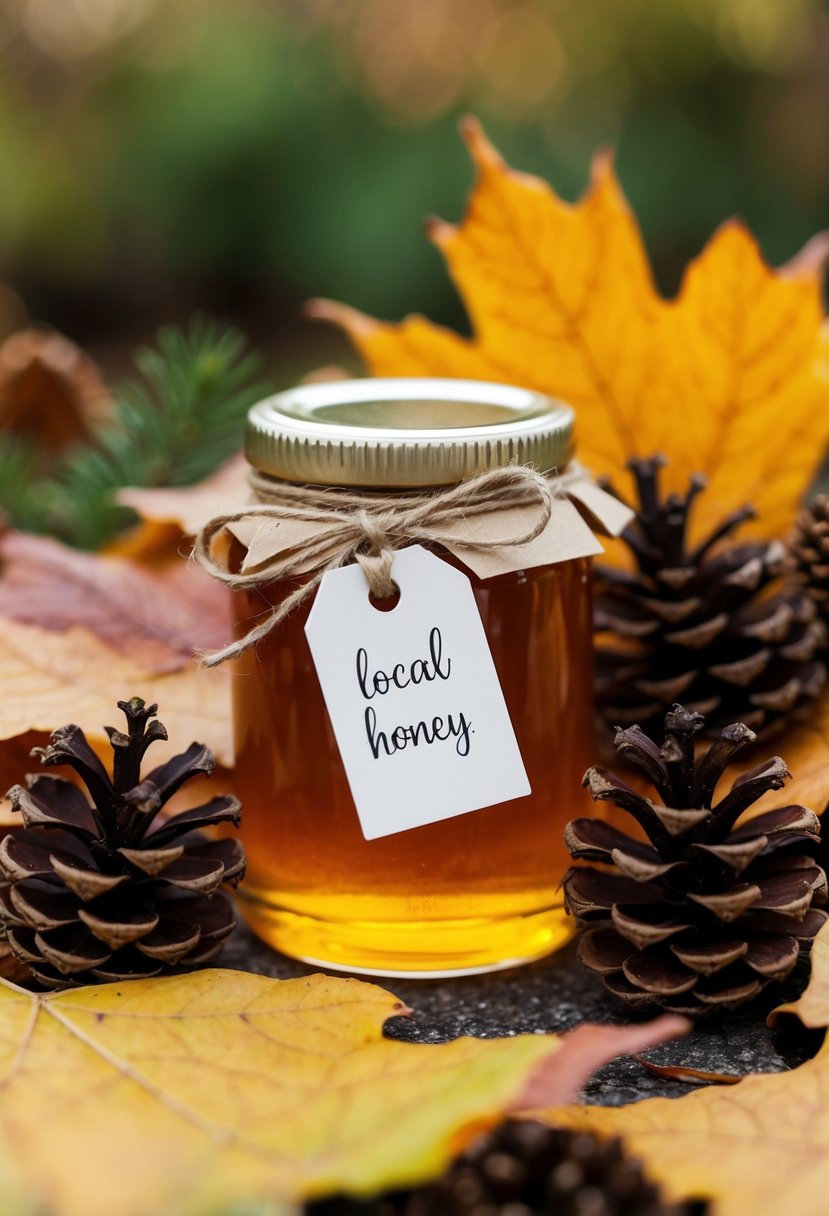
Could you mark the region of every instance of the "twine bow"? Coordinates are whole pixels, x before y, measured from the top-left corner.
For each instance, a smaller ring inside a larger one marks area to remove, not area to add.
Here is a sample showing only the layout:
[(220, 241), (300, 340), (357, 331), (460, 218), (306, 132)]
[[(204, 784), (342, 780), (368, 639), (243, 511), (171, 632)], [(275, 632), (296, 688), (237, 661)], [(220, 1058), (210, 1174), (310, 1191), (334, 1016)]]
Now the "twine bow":
[[(462, 542), (467, 547), (481, 550), (528, 544), (542, 533), (550, 519), (554, 501), (565, 484), (584, 475), (577, 469), (553, 480), (524, 465), (495, 468), (449, 488), (427, 493), (396, 494), (348, 491), (293, 485), (254, 472), (250, 478), (256, 501), (236, 511), (219, 514), (202, 528), (195, 542), (193, 557), (210, 575), (234, 589), (249, 589), (311, 573), (240, 639), (201, 658), (204, 666), (212, 667), (241, 654), (257, 644), (316, 589), (327, 572), (356, 561), (364, 571), (371, 595), (384, 600), (396, 592), (392, 576), (394, 551), (418, 541), (436, 544), (458, 543), (458, 537), (446, 528), (460, 516), (478, 515), (517, 506), (537, 504), (537, 516), (531, 527), (515, 534)], [(217, 538), (236, 522), (253, 520), (295, 521), (315, 525), (313, 534), (292, 548), (279, 551), (236, 572), (227, 568), (213, 551)]]

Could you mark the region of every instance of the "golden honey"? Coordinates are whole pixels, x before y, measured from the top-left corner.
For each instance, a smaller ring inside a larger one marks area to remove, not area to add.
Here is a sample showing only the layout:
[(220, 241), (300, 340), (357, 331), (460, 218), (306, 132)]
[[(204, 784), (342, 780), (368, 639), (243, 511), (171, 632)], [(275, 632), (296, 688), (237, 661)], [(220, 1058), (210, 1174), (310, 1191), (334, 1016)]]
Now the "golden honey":
[[(567, 820), (587, 809), (580, 781), (590, 761), (592, 736), (590, 568), (587, 556), (481, 578), (445, 549), (432, 545), (432, 550), (469, 576), (532, 792), (528, 796), (372, 840), (364, 839), (304, 632), (313, 595), (234, 663), (233, 694), (238, 792), (244, 807), (242, 833), (248, 859), (241, 911), (257, 934), (289, 955), (336, 968), (382, 974), (442, 975), (492, 969), (536, 958), (563, 945), (573, 932), (558, 888), (569, 862), (562, 835)], [(298, 585), (295, 580), (233, 592), (238, 638)], [(230, 559), (238, 567), (246, 550), (235, 541)]]
[[(237, 661), (234, 690), (238, 791), (244, 807), (243, 832), (248, 861), (243, 912), (255, 931), (286, 953), (315, 961), (385, 973), (473, 970), (537, 957), (566, 942), (572, 931), (557, 888), (568, 864), (561, 832), (581, 801), (580, 783), (591, 757), (591, 634), (587, 558), (481, 581), (471, 576), (475, 594), (532, 790), (526, 797), (371, 841), (364, 840), (304, 635), (308, 607), (302, 606), (280, 628)], [(237, 593), (240, 624), (262, 613), (261, 592)]]

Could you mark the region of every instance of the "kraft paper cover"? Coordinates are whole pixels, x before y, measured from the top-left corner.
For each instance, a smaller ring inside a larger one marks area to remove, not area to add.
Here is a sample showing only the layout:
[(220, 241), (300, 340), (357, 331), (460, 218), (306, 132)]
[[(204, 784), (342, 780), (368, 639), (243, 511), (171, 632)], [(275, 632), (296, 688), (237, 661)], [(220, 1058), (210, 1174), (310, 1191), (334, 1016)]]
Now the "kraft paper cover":
[[(562, 497), (555, 499), (551, 516), (542, 534), (526, 544), (505, 544), (492, 549), (476, 549), (473, 542), (515, 536), (531, 531), (539, 513), (535, 504), (461, 517), (449, 524), (441, 524), (441, 531), (447, 538), (444, 546), (480, 578), (487, 578), (519, 570), (600, 554), (604, 549), (594, 533), (617, 536), (634, 517), (631, 510), (587, 478), (566, 482)], [(229, 530), (248, 550), (241, 570), (246, 573), (271, 557), (301, 548), (316, 532), (317, 524), (292, 520), (264, 520), (254, 518), (229, 525)], [(313, 562), (299, 567), (301, 573), (312, 572)]]

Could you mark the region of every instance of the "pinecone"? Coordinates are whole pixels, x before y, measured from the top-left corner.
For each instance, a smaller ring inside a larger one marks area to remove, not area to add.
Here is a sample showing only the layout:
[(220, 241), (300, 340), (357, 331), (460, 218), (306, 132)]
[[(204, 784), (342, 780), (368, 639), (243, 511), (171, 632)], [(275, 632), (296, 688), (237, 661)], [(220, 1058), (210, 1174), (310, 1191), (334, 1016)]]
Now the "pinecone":
[(721, 543), (754, 514), (749, 506), (733, 512), (700, 544), (689, 551), (687, 532), (691, 505), (706, 483), (701, 477), (694, 477), (684, 498), (672, 493), (660, 500), (659, 473), (663, 458), (630, 461), (638, 492), (637, 517), (622, 536), (635, 559), (636, 571), (597, 567), (595, 630), (606, 637), (598, 639), (596, 697), (600, 712), (610, 727), (638, 724), (649, 734), (658, 734), (664, 713), (676, 699), (705, 716), (710, 733), (736, 720), (765, 735), (782, 723), (805, 716), (826, 683), (827, 669), (820, 656), (827, 646), (827, 629), (812, 598), (800, 587), (781, 583), (787, 559), (783, 543), (758, 540), (727, 546)]
[(803, 589), (814, 601), (822, 618), (829, 614), (829, 495), (823, 494), (816, 497), (812, 504), (799, 514), (789, 543), (790, 581)]
[(707, 1206), (702, 1203), (666, 1204), (658, 1187), (646, 1178), (638, 1161), (626, 1155), (619, 1139), (601, 1140), (592, 1134), (555, 1128), (530, 1120), (514, 1120), (505, 1122), (475, 1142), (437, 1182), (418, 1189), (390, 1192), (372, 1200), (356, 1200), (340, 1197), (312, 1202), (306, 1208), (307, 1216), (702, 1216)]
[(14, 810), (21, 811), (25, 827), (0, 841), (0, 870), (7, 881), (0, 885), (0, 923), (13, 954), (45, 987), (149, 977), (176, 965), (193, 966), (216, 955), (235, 924), (232, 904), (218, 888), (222, 882), (238, 882), (245, 867), (244, 851), (236, 840), (208, 841), (190, 832), (224, 822), (239, 823), (241, 807), (236, 797), (218, 796), (203, 805), (159, 821), (159, 812), (181, 785), (198, 774), (210, 775), (216, 763), (209, 749), (198, 742), (141, 778), (140, 769), (145, 750), (155, 741), (168, 738), (164, 726), (154, 719), (158, 707), (135, 698), (117, 704), (127, 717), (127, 733), (106, 727), (115, 756), (111, 778), (76, 724), (53, 731), (48, 747), (33, 749), (46, 767), (67, 764), (78, 772), (92, 798), (91, 806), (80, 789), (62, 776), (27, 775), (27, 788), (17, 785), (8, 792)]
[(615, 747), (648, 776), (664, 804), (643, 797), (610, 771), (591, 767), (583, 780), (595, 799), (613, 803), (636, 819), (651, 843), (636, 841), (606, 822), (580, 817), (567, 825), (564, 838), (573, 857), (615, 866), (615, 873), (591, 866), (570, 869), (564, 881), (565, 907), (590, 929), (580, 938), (579, 957), (587, 967), (602, 974), (606, 988), (638, 1009), (654, 1006), (698, 1018), (718, 1009), (733, 1009), (758, 995), (771, 981), (786, 978), (798, 960), (801, 943), (810, 943), (827, 916), (810, 905), (826, 902), (827, 878), (812, 856), (820, 841), (818, 816), (799, 805), (769, 811), (735, 827), (742, 813), (767, 791), (781, 788), (789, 774), (781, 757), (770, 758), (736, 779), (730, 791), (712, 807), (713, 793), (727, 765), (757, 737), (741, 722), (727, 727), (699, 760), (694, 760), (694, 740), (705, 724), (702, 717), (677, 705), (665, 716), (665, 741), (661, 749), (636, 726), (616, 732)]

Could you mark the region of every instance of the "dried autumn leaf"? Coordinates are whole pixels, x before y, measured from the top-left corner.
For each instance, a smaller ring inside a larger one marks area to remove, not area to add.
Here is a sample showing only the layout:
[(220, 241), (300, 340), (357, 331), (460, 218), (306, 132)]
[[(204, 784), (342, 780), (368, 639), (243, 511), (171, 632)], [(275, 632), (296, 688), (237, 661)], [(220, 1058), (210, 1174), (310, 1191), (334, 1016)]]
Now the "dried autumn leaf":
[[(437, 1046), (412, 1045), (382, 1038), (383, 1021), (406, 1010), (389, 992), (363, 982), (317, 976), (285, 982), (233, 971), (205, 971), (184, 976), (37, 996), (0, 982), (0, 1072), (5, 1096), (0, 1112), (0, 1174), (7, 1211), (55, 1216), (157, 1216), (158, 1212), (214, 1213), (260, 1201), (338, 1190), (364, 1192), (435, 1176), (477, 1127), (500, 1117), (540, 1074), (547, 1078), (541, 1092), (563, 1096), (594, 1067), (627, 1046), (660, 1040), (672, 1027), (598, 1028), (592, 1047), (588, 1027), (568, 1041), (534, 1035), (498, 1040), (461, 1039)], [(572, 1052), (579, 1061), (576, 1076), (566, 1062)], [(555, 1083), (557, 1061), (565, 1083)]]
[(603, 1136), (622, 1135), (628, 1150), (643, 1161), (649, 1174), (663, 1186), (669, 1198), (680, 1199), (692, 1195), (713, 1200), (715, 1216), (825, 1216), (829, 1169), (829, 1051), (826, 1045), (815, 1059), (788, 1073), (748, 1076), (737, 1085), (699, 1090), (676, 1099), (653, 1098), (623, 1109), (573, 1107), (544, 1111), (544, 1118), (557, 1125), (587, 1129)]
[[(179, 556), (156, 571), (123, 559), (82, 553), (45, 538), (7, 531), (0, 539), (0, 680), (3, 690), (0, 718), (0, 796), (33, 767), (27, 753), (54, 728), (72, 720), (81, 726), (108, 760), (109, 750), (103, 726), (111, 722), (113, 689), (163, 704), (171, 741), (159, 744), (159, 752), (171, 756), (183, 740), (207, 743), (225, 770), (233, 766), (229, 674), (199, 670), (194, 648), (209, 648), (227, 639), (228, 607), (225, 590)], [(0, 802), (0, 829), (16, 822), (4, 800)], [(176, 809), (181, 810), (197, 795), (188, 787), (177, 796)], [(216, 788), (226, 792), (231, 783), (227, 771), (216, 776)]]
[[(781, 790), (768, 793), (752, 807), (747, 817), (780, 807), (796, 804), (803, 805), (822, 815), (829, 802), (829, 691), (824, 691), (811, 710), (808, 717), (789, 729), (775, 743), (792, 776)], [(751, 762), (747, 762), (742, 771), (751, 767)]]
[(466, 377), (516, 382), (570, 401), (577, 410), (580, 459), (596, 473), (619, 476), (626, 459), (663, 450), (670, 458), (669, 487), (683, 491), (692, 472), (706, 472), (711, 486), (694, 517), (694, 534), (700, 537), (731, 509), (752, 501), (760, 517), (747, 531), (773, 536), (786, 532), (829, 438), (829, 388), (821, 330), (820, 259), (826, 248), (819, 242), (779, 272), (767, 267), (750, 232), (737, 220), (724, 224), (687, 270), (675, 301), (658, 296), (636, 221), (620, 189), (607, 154), (596, 156), (589, 192), (575, 206), (563, 202), (543, 180), (509, 169), (473, 119), (462, 128), (477, 170), (477, 182), (462, 224), (431, 223), (428, 234), (443, 254), (468, 311), (474, 336), (468, 340), (415, 315), (399, 325), (383, 324), (337, 303), (315, 302), (310, 312), (344, 326), (374, 374)]
[(719, 1084), (730, 1085), (739, 1083), (742, 1079), (740, 1075), (722, 1073), (679, 1065), (674, 1066), (657, 1064), (637, 1054), (636, 1060), (645, 1070), (661, 1079), (682, 1082), (691, 1085)]
[[(543, 1117), (555, 1124), (623, 1137), (629, 1150), (643, 1160), (649, 1173), (676, 1199), (690, 1195), (711, 1198), (717, 1216), (825, 1216), (829, 1174), (829, 1040), (815, 1058), (795, 1069), (780, 1074), (748, 1076), (735, 1085), (696, 1091), (677, 1099), (652, 1098), (625, 1108), (570, 1107), (545, 1110)], [(807, 1026), (826, 1028), (829, 1024), (829, 929), (826, 925), (813, 943), (811, 982), (801, 999), (774, 1012), (796, 1013)]]
[(181, 562), (183, 533), (177, 525), (151, 522), (144, 522), (126, 530), (105, 546), (99, 552), (107, 556), (114, 556), (131, 560), (148, 569), (161, 569)]
[(0, 344), (0, 430), (29, 436), (42, 449), (56, 453), (89, 438), (95, 426), (110, 413), (111, 398), (95, 365), (83, 351), (61, 333), (32, 326), (14, 334)]
[(216, 472), (196, 485), (180, 488), (151, 488), (129, 487), (119, 490), (116, 495), (117, 501), (123, 505), (132, 507), (148, 524), (159, 526), (174, 525), (185, 535), (193, 535), (213, 516), (223, 511), (238, 507), (249, 499), (250, 492), (247, 480), (249, 465), (241, 453), (220, 467)]
[(79, 724), (92, 738), (104, 742), (103, 726), (112, 722), (113, 690), (123, 690), (125, 696), (138, 695), (161, 704), (171, 740), (157, 744), (160, 761), (173, 754), (181, 740), (197, 740), (209, 746), (221, 764), (231, 767), (233, 760), (230, 720), (229, 673), (199, 669), (194, 660), (181, 670), (157, 675), (126, 653), (116, 651), (80, 625), (59, 633), (5, 619), (0, 630), (0, 740), (9, 740), (30, 731), (49, 731), (69, 721)]
[(237, 508), (249, 500), (249, 489), (247, 480), (248, 464), (241, 452), (197, 485), (179, 488), (159, 488), (125, 487), (116, 492), (116, 500), (123, 505), (132, 507), (143, 521), (120, 535), (107, 549), (107, 553), (131, 559), (148, 568), (161, 569), (180, 562), (182, 554), (192, 546), (188, 539), (196, 534), (205, 523), (222, 510)]
[(812, 1029), (824, 1029), (829, 1027), (829, 921), (815, 938), (810, 954), (811, 970), (809, 982), (805, 990), (797, 1000), (781, 1005), (774, 1010), (768, 1019), (770, 1024), (774, 1024), (782, 1014), (791, 1014), (797, 1016), (805, 1027)]
[(0, 810), (0, 837), (9, 828), (22, 827), (21, 816), (12, 811), (10, 802), (5, 794), (14, 785), (21, 782), (24, 775), (35, 767), (32, 758), (32, 750), (36, 747), (45, 747), (49, 741), (49, 732), (26, 731), (13, 737), (0, 741)]
[(45, 538), (11, 531), (0, 537), (0, 620), (4, 617), (55, 632), (80, 626), (128, 657), (145, 672), (162, 674), (182, 669), (191, 663), (195, 651), (224, 644), (230, 624), (226, 590), (181, 556), (160, 571), (152, 571), (124, 559), (81, 552)]

